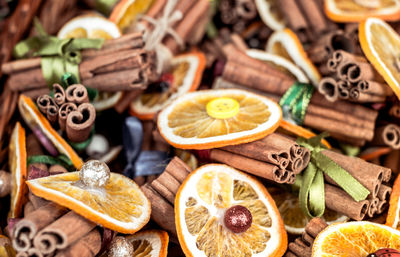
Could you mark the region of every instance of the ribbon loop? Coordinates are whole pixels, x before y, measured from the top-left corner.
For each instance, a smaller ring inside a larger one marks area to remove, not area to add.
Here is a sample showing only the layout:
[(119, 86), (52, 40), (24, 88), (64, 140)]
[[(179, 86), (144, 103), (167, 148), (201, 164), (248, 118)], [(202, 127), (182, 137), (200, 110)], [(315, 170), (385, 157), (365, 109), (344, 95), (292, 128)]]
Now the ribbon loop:
[(288, 89), (281, 99), (279, 103), (284, 111), (285, 118), (292, 118), (296, 123), (300, 125), (303, 123), (307, 108), (312, 96), (315, 89), (312, 85), (298, 82), (296, 82)]
[(296, 142), (300, 145), (309, 149), (311, 153), (311, 157), (310, 162), (303, 174), (297, 178), (301, 181), (296, 184), (300, 184), (299, 201), (301, 208), (306, 215), (310, 217), (318, 217), (322, 216), (325, 210), (324, 174), (328, 176), (333, 180), (347, 193), (356, 201), (365, 200), (370, 193), (368, 189), (367, 189), (348, 172), (322, 153), (325, 148), (321, 141), (325, 137), (327, 136), (327, 133), (323, 133), (310, 139), (299, 138)]

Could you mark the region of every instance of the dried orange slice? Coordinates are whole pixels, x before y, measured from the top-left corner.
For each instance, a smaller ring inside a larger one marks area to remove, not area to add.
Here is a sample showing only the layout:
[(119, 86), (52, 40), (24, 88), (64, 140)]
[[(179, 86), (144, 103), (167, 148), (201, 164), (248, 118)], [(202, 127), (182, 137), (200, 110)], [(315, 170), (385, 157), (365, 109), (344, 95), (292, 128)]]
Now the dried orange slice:
[(309, 58), (302, 45), (300, 41), (294, 32), (287, 28), (280, 31), (276, 31), (272, 34), (268, 40), (266, 48), (267, 52), (281, 56), (285, 58), (295, 64), (303, 70), (314, 85), (318, 85), (321, 78), (321, 76), (318, 70)]
[(92, 14), (87, 14), (78, 16), (72, 19), (65, 24), (59, 31), (57, 35), (60, 39), (71, 38), (94, 38), (109, 39), (116, 38), (121, 36), (121, 32), (116, 24), (108, 20), (101, 15), (90, 13)]
[(27, 166), (26, 162), (27, 158), (25, 136), (25, 130), (18, 121), (17, 122), (12, 133), (9, 146), (9, 166), (12, 176), (11, 204), (10, 208), (9, 217), (12, 218), (17, 218), (21, 216), (22, 208), (24, 203), (24, 199), (27, 189), (25, 183), (27, 175)]
[(189, 93), (177, 99), (170, 105), (161, 112), (158, 118), (158, 127), (161, 134), (170, 144), (177, 148), (188, 149), (206, 149), (254, 141), (274, 132), (279, 125), (282, 117), (280, 106), (268, 98), (242, 90), (234, 89), (221, 89), (219, 90), (206, 90)]
[(80, 215), (107, 228), (123, 233), (133, 233), (139, 230), (149, 221), (151, 209), (149, 200), (145, 196), (136, 183), (123, 175), (116, 173), (110, 173), (107, 165), (98, 161), (91, 161), (84, 164), (80, 172), (71, 172), (27, 181), (29, 188), (33, 194), (66, 207), (74, 211)]
[(130, 106), (130, 114), (144, 120), (152, 120), (155, 114), (164, 108), (178, 97), (188, 92), (196, 91), (201, 81), (202, 75), (205, 68), (205, 55), (199, 52), (190, 53), (177, 56), (171, 59), (170, 68), (167, 72), (172, 74), (172, 81), (169, 87), (163, 90), (158, 86), (154, 89), (151, 84), (147, 90), (133, 101)]
[(287, 235), (281, 218), (273, 200), (263, 185), (253, 178), (228, 166), (219, 164), (207, 164), (190, 173), (178, 190), (175, 201), (175, 217), (177, 233), (180, 244), (186, 256), (190, 257), (215, 256), (283, 256), (287, 246)]
[(376, 252), (378, 250), (384, 248), (400, 249), (400, 231), (394, 229), (387, 226), (375, 223), (363, 221), (358, 222), (354, 222), (340, 223), (331, 225), (319, 234), (314, 242), (312, 252), (312, 257), (319, 257), (323, 256), (336, 257), (348, 256), (357, 257), (364, 257)]
[[(284, 222), (286, 231), (291, 234), (300, 234), (304, 232), (306, 226), (310, 220), (302, 211), (299, 205), (299, 201), (297, 196), (286, 191), (280, 190), (280, 191), (272, 193), (271, 194), (277, 205), (279, 211)], [(344, 222), (350, 219), (343, 215), (337, 213), (328, 209), (326, 209), (324, 214), (321, 218), (329, 224), (340, 222)]]
[(359, 27), (359, 38), (362, 49), (367, 58), (378, 72), (379, 72), (400, 100), (400, 37), (396, 31), (388, 24), (382, 20), (375, 18), (370, 18), (361, 23)]
[(153, 2), (153, 0), (122, 0), (115, 6), (109, 18), (109, 20), (117, 24), (120, 29), (124, 31), (127, 28), (137, 20), (138, 15), (142, 14), (146, 12)]
[(267, 26), (273, 30), (281, 30), (285, 28), (286, 26), (284, 16), (280, 10), (281, 9), (277, 7), (277, 2), (280, 0), (255, 0), (256, 6), (259, 14), (262, 20)]
[(75, 167), (79, 169), (82, 166), (83, 162), (77, 154), (69, 144), (54, 130), (48, 120), (42, 114), (38, 109), (32, 99), (24, 95), (20, 95), (18, 103), (19, 110), (24, 120), (31, 129), (32, 130), (39, 128), (48, 139), (53, 143), (56, 148), (61, 154), (65, 154), (72, 162)]
[(161, 257), (166, 257), (168, 248), (169, 237), (167, 232), (160, 230), (149, 230), (145, 231), (141, 231), (132, 235), (125, 237), (131, 244), (132, 242), (134, 252), (132, 256)]
[(118, 102), (119, 102), (123, 95), (123, 92), (121, 91), (117, 92), (99, 92), (98, 94), (92, 103), (96, 110), (97, 111), (102, 111), (111, 108)]
[(386, 221), (386, 225), (400, 230), (400, 177), (399, 175), (396, 179), (392, 189), (393, 189), (390, 197), (389, 208), (387, 217)]
[(375, 17), (383, 19), (389, 21), (396, 21), (400, 19), (400, 0), (333, 0), (325, 0), (325, 11), (328, 17), (334, 21), (339, 22), (360, 22), (365, 20), (370, 17)]

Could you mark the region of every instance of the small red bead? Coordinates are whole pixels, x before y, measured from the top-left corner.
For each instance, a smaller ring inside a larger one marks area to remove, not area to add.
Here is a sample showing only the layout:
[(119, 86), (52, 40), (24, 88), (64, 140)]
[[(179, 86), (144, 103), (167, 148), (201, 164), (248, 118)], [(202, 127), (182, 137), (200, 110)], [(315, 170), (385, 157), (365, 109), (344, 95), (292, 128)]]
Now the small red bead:
[(169, 73), (166, 73), (162, 74), (162, 75), (160, 79), (162, 81), (168, 82), (171, 86), (174, 80), (174, 78), (173, 74)]
[(242, 233), (246, 231), (249, 229), (252, 223), (252, 215), (250, 211), (245, 207), (240, 205), (235, 205), (237, 206), (233, 206), (226, 210), (224, 218), (225, 226), (233, 232), (236, 233)]
[(368, 255), (367, 257), (400, 257), (400, 251), (395, 249), (388, 248), (384, 248), (379, 250), (374, 253)]

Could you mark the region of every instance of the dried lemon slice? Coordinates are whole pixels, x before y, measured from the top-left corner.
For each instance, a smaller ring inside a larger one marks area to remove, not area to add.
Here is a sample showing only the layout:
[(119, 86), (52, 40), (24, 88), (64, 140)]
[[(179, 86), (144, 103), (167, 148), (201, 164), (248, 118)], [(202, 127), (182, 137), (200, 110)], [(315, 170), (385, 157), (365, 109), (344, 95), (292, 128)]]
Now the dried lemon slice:
[(275, 204), (268, 192), (257, 180), (228, 166), (219, 164), (209, 164), (201, 167), (189, 174), (178, 190), (175, 201), (175, 218), (178, 238), (185, 255), (198, 257), (209, 256), (282, 256), (287, 246), (287, 235)]
[(279, 125), (282, 115), (279, 105), (265, 97), (242, 90), (228, 89), (222, 90), (206, 90), (189, 93), (179, 98), (161, 112), (158, 118), (158, 127), (162, 136), (172, 145), (178, 148), (189, 149), (204, 149), (254, 141), (263, 137), (273, 132)]
[(360, 222), (351, 222), (335, 224), (331, 225), (319, 234), (313, 244), (312, 256), (315, 257), (325, 256), (334, 257), (350, 256), (359, 257), (364, 257), (376, 252), (377, 250), (385, 248), (400, 249), (400, 231), (394, 229), (384, 225), (362, 221)]
[(150, 6), (153, 2), (153, 0), (122, 0), (115, 6), (109, 18), (113, 22), (118, 25), (121, 30), (125, 30), (132, 24), (134, 24), (137, 19), (138, 15), (145, 13)]
[[(71, 172), (27, 181), (29, 188), (33, 194), (66, 207), (86, 218), (107, 228), (123, 233), (133, 233), (139, 230), (149, 221), (151, 209), (150, 208), (150, 203), (138, 186), (130, 179), (120, 174), (107, 172), (104, 166), (108, 168), (105, 164), (98, 161), (90, 161), (84, 165), (80, 172)], [(101, 164), (88, 165), (93, 162)]]
[(280, 0), (255, 0), (256, 6), (259, 14), (263, 22), (269, 27), (273, 30), (281, 30), (285, 28), (286, 26), (283, 14), (282, 14), (277, 6), (277, 2)]

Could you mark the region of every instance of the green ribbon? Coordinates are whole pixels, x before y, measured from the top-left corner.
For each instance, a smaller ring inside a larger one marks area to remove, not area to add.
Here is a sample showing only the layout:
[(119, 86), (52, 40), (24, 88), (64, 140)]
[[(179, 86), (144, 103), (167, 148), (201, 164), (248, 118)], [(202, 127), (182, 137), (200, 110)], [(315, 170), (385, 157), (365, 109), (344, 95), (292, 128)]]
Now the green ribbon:
[(325, 210), (324, 173), (334, 181), (357, 202), (366, 199), (370, 192), (350, 174), (336, 163), (322, 153), (325, 148), (320, 140), (327, 136), (327, 133), (323, 133), (309, 139), (299, 138), (296, 142), (300, 145), (310, 150), (311, 154), (310, 162), (305, 171), (296, 179), (296, 183), (300, 186), (299, 197), (299, 204), (304, 213), (310, 217), (319, 217), (323, 215)]
[(60, 165), (64, 167), (68, 170), (71, 171), (75, 169), (73, 164), (71, 160), (65, 155), (59, 155), (58, 157), (54, 157), (46, 155), (35, 155), (27, 158), (27, 166), (33, 163), (42, 163), (50, 165)]
[(314, 87), (312, 85), (298, 82), (296, 82), (288, 89), (281, 99), (279, 103), (281, 105), (285, 118), (288, 118), (289, 114), (294, 121), (299, 125), (303, 124), (303, 123), (307, 108), (314, 91)]
[(14, 48), (13, 53), (15, 57), (19, 58), (23, 57), (32, 51), (34, 56), (41, 56), (41, 66), (43, 75), (50, 88), (55, 83), (60, 83), (60, 79), (64, 74), (68, 72), (72, 74), (76, 77), (78, 82), (80, 81), (79, 76), (79, 63), (81, 62), (82, 58), (80, 50), (91, 48), (100, 49), (104, 41), (103, 39), (69, 38), (71, 39), (60, 39), (56, 37), (48, 35), (44, 30), (37, 18), (35, 18), (34, 25), (38, 35), (18, 43)]

